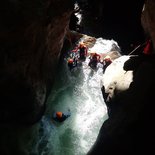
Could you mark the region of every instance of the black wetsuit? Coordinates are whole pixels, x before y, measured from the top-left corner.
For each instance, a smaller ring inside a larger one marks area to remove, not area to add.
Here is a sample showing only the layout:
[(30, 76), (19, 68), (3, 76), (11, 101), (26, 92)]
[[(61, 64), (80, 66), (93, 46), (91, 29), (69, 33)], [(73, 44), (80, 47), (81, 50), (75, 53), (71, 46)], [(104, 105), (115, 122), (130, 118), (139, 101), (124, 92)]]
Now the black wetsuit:
[(79, 50), (80, 59), (86, 59), (85, 50), (87, 49), (85, 47), (81, 47)]
[(68, 66), (71, 71), (74, 67), (78, 66), (77, 65), (77, 60), (75, 58), (73, 62), (68, 62)]

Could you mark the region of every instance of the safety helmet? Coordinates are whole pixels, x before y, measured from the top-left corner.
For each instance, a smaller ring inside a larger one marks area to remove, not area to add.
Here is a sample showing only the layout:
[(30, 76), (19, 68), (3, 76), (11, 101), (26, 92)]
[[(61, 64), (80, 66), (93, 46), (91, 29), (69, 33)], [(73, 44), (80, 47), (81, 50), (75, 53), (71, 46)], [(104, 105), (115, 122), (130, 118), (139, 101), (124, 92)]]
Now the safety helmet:
[(73, 59), (70, 58), (68, 61), (68, 63), (73, 63)]
[(56, 112), (56, 116), (59, 118), (63, 117), (62, 116), (62, 112)]
[(82, 42), (80, 42), (80, 47), (83, 47), (84, 45), (84, 43)]
[(110, 56), (107, 55), (104, 59), (106, 62), (111, 61), (111, 60)]

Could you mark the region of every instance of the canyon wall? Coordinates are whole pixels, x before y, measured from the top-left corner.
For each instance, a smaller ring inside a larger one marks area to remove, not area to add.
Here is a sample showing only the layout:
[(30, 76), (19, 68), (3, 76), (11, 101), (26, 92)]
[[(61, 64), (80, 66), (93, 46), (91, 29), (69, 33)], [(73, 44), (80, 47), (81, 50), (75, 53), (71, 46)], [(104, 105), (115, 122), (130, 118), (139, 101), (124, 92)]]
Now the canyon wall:
[(73, 10), (74, 6), (72, 0), (46, 0), (48, 1), (40, 0), (31, 0), (33, 1), (25, 0), (22, 1), (18, 0), (6, 0), (1, 2), (0, 9), (1, 12), (0, 17), (0, 76), (0, 124), (14, 123), (21, 124), (32, 124), (40, 119), (45, 109), (45, 104), (47, 96), (52, 86), (52, 82), (53, 82), (57, 65), (59, 60), (60, 54), (65, 38), (66, 32), (67, 32), (70, 20), (70, 16)]

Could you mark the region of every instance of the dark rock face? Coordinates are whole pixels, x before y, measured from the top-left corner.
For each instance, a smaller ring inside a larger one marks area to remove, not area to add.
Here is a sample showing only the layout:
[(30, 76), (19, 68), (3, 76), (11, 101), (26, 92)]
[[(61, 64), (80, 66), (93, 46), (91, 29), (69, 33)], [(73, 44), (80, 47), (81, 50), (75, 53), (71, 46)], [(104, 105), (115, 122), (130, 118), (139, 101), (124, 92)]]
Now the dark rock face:
[(65, 35), (68, 28), (70, 18), (73, 8), (73, 0), (56, 0), (58, 1), (50, 0), (45, 1), (43, 0), (35, 0), (31, 1), (23, 0), (24, 1), (16, 0), (13, 1), (9, 0), (1, 1), (0, 10), (1, 11), (0, 18), (0, 69), (0, 101), (1, 99), (0, 108), (0, 123), (20, 123), (24, 124), (29, 123), (33, 123), (40, 119), (44, 111), (45, 107), (45, 103), (49, 89), (48, 86), (52, 87), (52, 82), (54, 79), (55, 69), (57, 65), (64, 40)]
[[(109, 117), (103, 124), (99, 134), (96, 142), (92, 148), (87, 155), (98, 155), (102, 154), (106, 155), (117, 154), (121, 155), (142, 154), (155, 154), (154, 146), (155, 128), (153, 125), (154, 119), (154, 99), (155, 77), (155, 57), (154, 53), (155, 49), (152, 49), (151, 54), (149, 55), (142, 54), (129, 59), (125, 62), (123, 68), (128, 72), (133, 70), (133, 80), (125, 91), (120, 91), (117, 86), (111, 94), (110, 99), (111, 100), (107, 100), (108, 94), (104, 91), (106, 91), (105, 87), (102, 89), (106, 103), (109, 108)], [(153, 45), (155, 45), (155, 33), (154, 29), (155, 19), (155, 1), (151, 0), (147, 0), (146, 3), (145, 9), (142, 14), (142, 24), (146, 32), (152, 41)], [(115, 82), (119, 85), (123, 85), (123, 81), (119, 81), (119, 80), (115, 78)]]
[(130, 53), (132, 48), (131, 45), (137, 46), (138, 45), (144, 41), (144, 35), (140, 20), (141, 12), (144, 1), (144, 0), (138, 1), (140, 0), (128, 0), (124, 1), (120, 0), (114, 1), (116, 0), (110, 0), (106, 1), (102, 0), (86, 0), (89, 2), (84, 4), (83, 5), (83, 19), (82, 24), (84, 25), (83, 32), (91, 36), (100, 37), (102, 37), (106, 39), (113, 39), (117, 41), (119, 46), (120, 46), (124, 54)]
[(155, 12), (154, 10), (155, 6), (155, 2), (152, 0), (148, 0), (143, 7), (143, 9), (141, 17), (141, 22), (146, 35), (150, 38), (151, 38), (154, 49), (155, 49)]

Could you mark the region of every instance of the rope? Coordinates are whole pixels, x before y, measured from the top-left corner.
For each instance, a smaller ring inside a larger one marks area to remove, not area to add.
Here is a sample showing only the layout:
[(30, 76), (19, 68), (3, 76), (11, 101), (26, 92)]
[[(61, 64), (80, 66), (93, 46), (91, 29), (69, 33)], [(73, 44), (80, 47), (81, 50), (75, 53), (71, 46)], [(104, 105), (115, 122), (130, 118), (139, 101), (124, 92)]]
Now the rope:
[(136, 50), (145, 45), (146, 45), (146, 42), (144, 42), (144, 43), (139, 45), (133, 50), (127, 55), (129, 55), (133, 54)]

